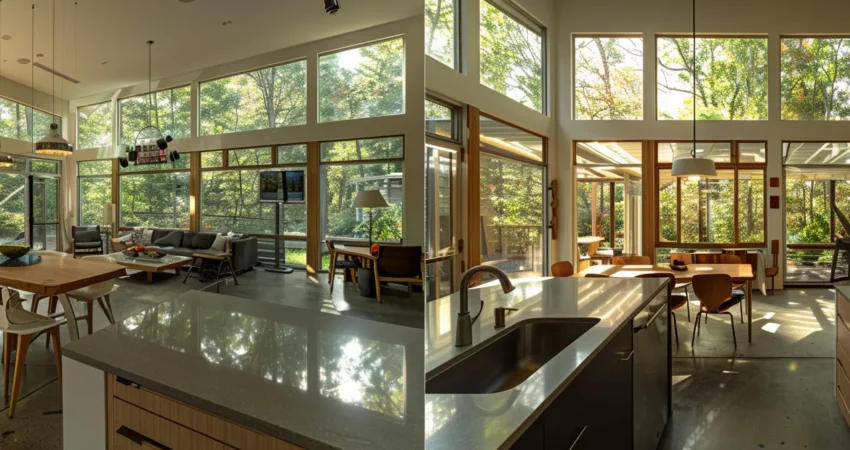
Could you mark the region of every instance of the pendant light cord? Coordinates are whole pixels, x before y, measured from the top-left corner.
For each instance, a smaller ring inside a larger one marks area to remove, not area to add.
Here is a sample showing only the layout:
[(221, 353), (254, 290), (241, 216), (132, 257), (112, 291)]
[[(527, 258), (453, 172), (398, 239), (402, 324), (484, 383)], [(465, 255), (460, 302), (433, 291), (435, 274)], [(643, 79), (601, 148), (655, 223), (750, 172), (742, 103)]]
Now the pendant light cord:
[(692, 157), (696, 159), (696, 147), (697, 143), (696, 139), (697, 117), (696, 109), (697, 105), (696, 79), (698, 72), (696, 59), (696, 48), (697, 44), (696, 39), (696, 0), (692, 0), (692, 29), (693, 43), (692, 41), (693, 60), (692, 64), (693, 70), (692, 88), (693, 92), (693, 142)]
[[(53, 60), (52, 67), (55, 72), (56, 70), (56, 59), (55, 55), (56, 51), (56, 4), (55, 0), (53, 0), (53, 28), (52, 32), (53, 36), (53, 50), (52, 48), (53, 56)], [(53, 107), (52, 122), (54, 124), (56, 124), (56, 105), (55, 84), (56, 78), (55, 73), (52, 78)]]
[(30, 135), (33, 148), (33, 153), (35, 153), (34, 144), (35, 144), (34, 137), (34, 64), (35, 52), (34, 54), (35, 36), (35, 22), (34, 17), (35, 3), (32, 4), (31, 21), (32, 28), (31, 33), (32, 42), (31, 45), (31, 105), (31, 113), (31, 127)]
[(149, 99), (149, 126), (153, 126), (152, 113), (153, 115), (153, 105), (152, 82), (152, 46), (154, 42), (152, 40), (147, 42), (149, 47), (149, 89), (148, 93)]

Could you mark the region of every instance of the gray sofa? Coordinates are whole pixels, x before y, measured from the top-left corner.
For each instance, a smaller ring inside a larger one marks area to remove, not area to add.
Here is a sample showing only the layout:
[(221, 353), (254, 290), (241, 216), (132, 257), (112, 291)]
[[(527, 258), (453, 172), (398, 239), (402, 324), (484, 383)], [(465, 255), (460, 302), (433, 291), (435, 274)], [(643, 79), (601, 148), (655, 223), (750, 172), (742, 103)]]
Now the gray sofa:
[[(191, 257), (193, 253), (202, 250), (207, 250), (211, 248), (218, 233), (208, 232), (194, 232), (172, 229), (153, 229), (151, 244), (159, 247), (162, 252), (169, 254)], [(235, 271), (239, 273), (251, 270), (258, 262), (258, 246), (256, 237), (247, 237), (245, 238), (231, 240), (232, 265)]]

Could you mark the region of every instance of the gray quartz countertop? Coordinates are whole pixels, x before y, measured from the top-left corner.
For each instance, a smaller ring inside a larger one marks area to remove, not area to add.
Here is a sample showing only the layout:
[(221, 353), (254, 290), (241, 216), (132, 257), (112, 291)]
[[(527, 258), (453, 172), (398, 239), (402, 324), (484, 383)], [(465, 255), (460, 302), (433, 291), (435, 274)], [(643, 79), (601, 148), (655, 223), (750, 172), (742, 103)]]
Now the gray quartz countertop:
[(127, 379), (149, 389), (245, 426), (306, 448), (375, 449), (423, 448), (424, 397), (423, 330), (215, 294), (190, 291), (64, 347), (64, 356)]
[[(515, 388), (491, 394), (425, 394), (425, 445), (427, 449), (493, 449), (509, 447), (564, 389), (600, 350), (662, 291), (665, 281), (659, 279), (537, 278), (513, 280), (516, 290), (505, 295), (498, 285), (489, 285), (469, 291), (469, 306), (474, 315), (483, 299), (484, 308), (479, 319), (473, 326), (473, 345), (460, 348), (454, 347), (454, 328), (459, 305), (459, 294), (454, 294), (428, 303), (426, 310), (426, 377), (431, 377), (464, 358), (464, 354), (508, 331), (515, 325), (527, 320), (578, 318), (596, 318), (600, 321)], [(500, 306), (519, 308), (506, 317), (506, 328), (494, 329), (494, 309)]]
[(835, 283), (834, 285), (835, 289), (841, 293), (844, 297), (846, 300), (850, 301), (850, 281), (842, 281), (844, 282)]

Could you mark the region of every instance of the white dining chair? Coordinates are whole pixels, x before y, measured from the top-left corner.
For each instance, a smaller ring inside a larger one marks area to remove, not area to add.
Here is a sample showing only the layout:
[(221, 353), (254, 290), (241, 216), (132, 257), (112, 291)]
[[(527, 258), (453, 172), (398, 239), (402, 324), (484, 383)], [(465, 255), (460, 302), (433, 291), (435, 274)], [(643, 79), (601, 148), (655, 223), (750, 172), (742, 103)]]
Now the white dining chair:
[[(87, 307), (87, 311), (86, 320), (89, 334), (93, 334), (93, 305), (96, 300), (110, 324), (114, 324), (114, 318), (111, 305), (110, 295), (118, 290), (119, 286), (114, 284), (114, 280), (108, 280), (65, 293), (69, 298), (86, 303)], [(99, 262), (113, 264), (117, 264), (117, 262), (113, 257), (102, 255), (83, 256), (84, 261)]]
[(4, 372), (3, 378), (4, 388), (4, 396), (8, 397), (8, 386), (12, 352), (16, 351), (14, 364), (15, 368), (12, 380), (12, 391), (9, 406), (9, 418), (13, 417), (21, 386), (27, 352), (32, 341), (42, 333), (46, 333), (52, 338), (54, 355), (60, 387), (62, 383), (61, 352), (61, 346), (59, 332), (59, 326), (66, 322), (64, 318), (55, 319), (34, 313), (21, 308), (19, 298), (16, 293), (6, 288), (0, 288), (0, 330), (3, 334), (3, 348), (2, 352)]

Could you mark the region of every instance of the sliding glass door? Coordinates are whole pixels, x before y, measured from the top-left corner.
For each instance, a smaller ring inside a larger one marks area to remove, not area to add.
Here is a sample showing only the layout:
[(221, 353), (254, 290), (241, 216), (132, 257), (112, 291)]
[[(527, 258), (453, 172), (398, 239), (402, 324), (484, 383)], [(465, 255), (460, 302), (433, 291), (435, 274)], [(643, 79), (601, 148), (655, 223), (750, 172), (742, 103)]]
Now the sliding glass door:
[(50, 177), (30, 176), (30, 192), (31, 204), (30, 225), (31, 247), (36, 250), (58, 250), (59, 222), (59, 179)]
[(26, 187), (27, 177), (23, 175), (11, 173), (0, 173), (0, 243), (5, 244), (22, 244), (26, 242)]

